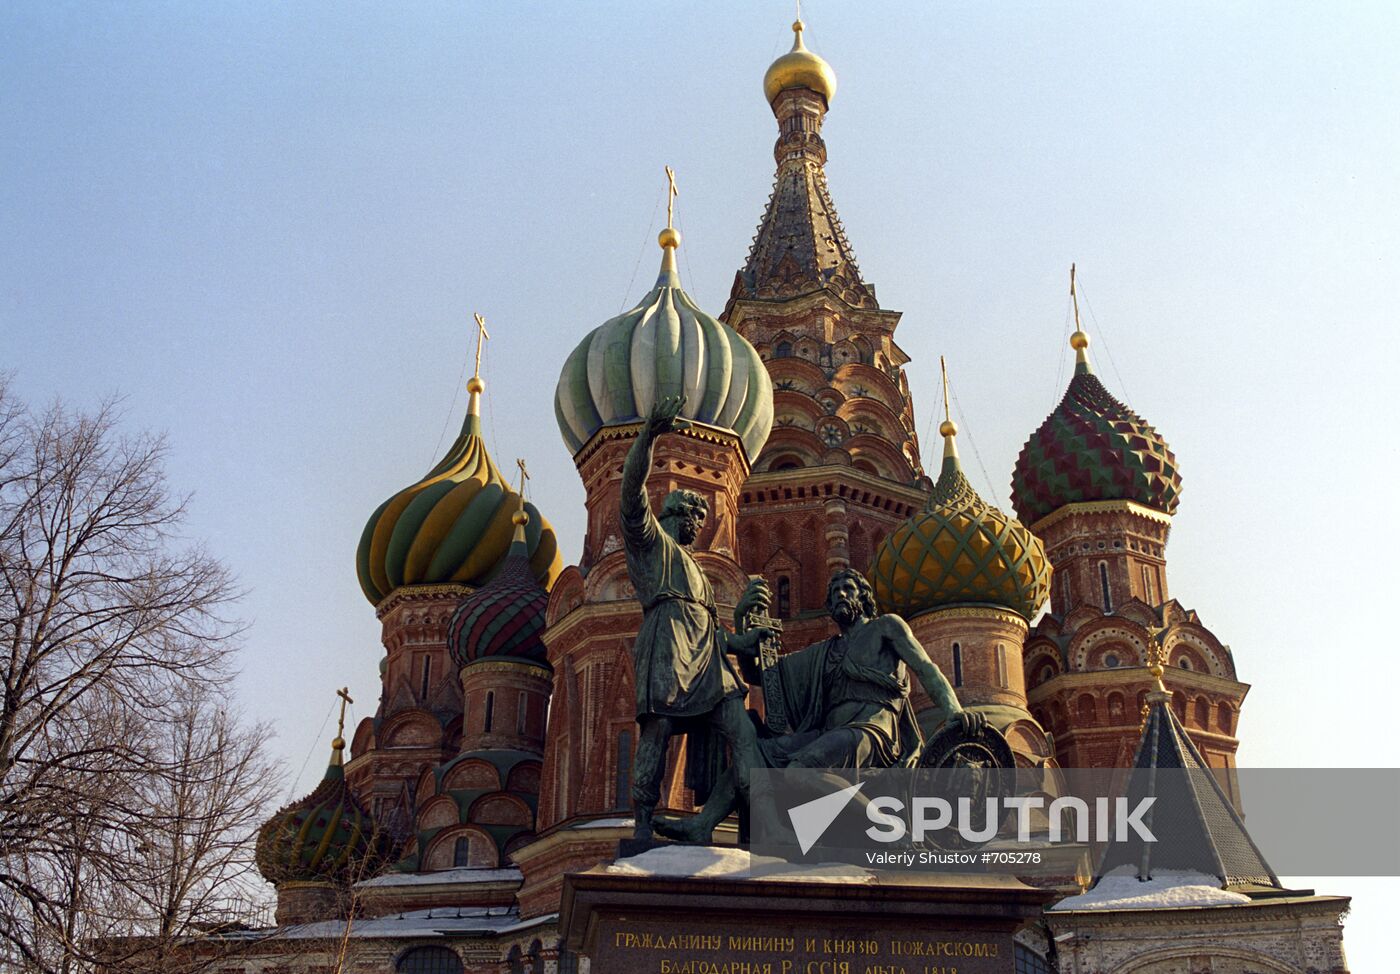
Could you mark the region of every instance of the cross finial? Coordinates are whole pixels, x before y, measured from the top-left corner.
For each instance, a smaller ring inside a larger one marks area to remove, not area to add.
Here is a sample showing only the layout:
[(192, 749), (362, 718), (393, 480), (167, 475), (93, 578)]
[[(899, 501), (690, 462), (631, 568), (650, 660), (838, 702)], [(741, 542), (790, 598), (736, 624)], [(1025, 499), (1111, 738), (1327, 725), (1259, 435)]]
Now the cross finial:
[(478, 332), (476, 345), (474, 377), (479, 379), (482, 353), (484, 340), (489, 339), (490, 336), (486, 328), (486, 321), (483, 315), (477, 313), (473, 313)]
[(673, 229), (673, 213), (675, 196), (678, 196), (678, 190), (676, 184), (674, 170), (669, 165), (665, 165), (665, 171), (668, 181), (668, 191), (667, 224), (668, 229)]
[(338, 722), (337, 739), (343, 739), (345, 713), (347, 704), (353, 704), (353, 699), (349, 694), (348, 687), (344, 687), (337, 690), (337, 695), (340, 699), (340, 708)]
[(946, 363), (944, 356), (940, 355), (940, 365), (942, 377), (942, 382), (943, 402), (945, 409), (945, 421), (951, 422), (949, 395), (949, 387)]
[(530, 478), (524, 458), (517, 458), (516, 462), (520, 472), (520, 494), (523, 502), (526, 481)]
[(1077, 302), (1076, 279), (1076, 264), (1072, 263), (1070, 271), (1070, 294), (1073, 304), (1076, 331), (1080, 331), (1080, 324), (1079, 311)]

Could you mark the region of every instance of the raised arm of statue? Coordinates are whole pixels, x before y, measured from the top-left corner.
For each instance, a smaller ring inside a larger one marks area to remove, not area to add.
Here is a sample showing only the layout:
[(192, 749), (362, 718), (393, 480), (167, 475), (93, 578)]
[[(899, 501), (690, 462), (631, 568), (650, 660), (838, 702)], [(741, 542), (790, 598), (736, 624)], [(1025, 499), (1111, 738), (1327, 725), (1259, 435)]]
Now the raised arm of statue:
[(654, 540), (657, 524), (646, 493), (646, 482), (652, 461), (653, 447), (657, 436), (690, 425), (678, 417), (683, 401), (683, 397), (669, 397), (658, 401), (647, 416), (642, 428), (629, 451), (624, 464), (620, 502), (622, 527), (628, 544), (648, 547)]
[(951, 685), (940, 669), (934, 664), (905, 621), (897, 615), (885, 615), (880, 618), (885, 627), (885, 635), (901, 660), (914, 672), (933, 704), (940, 708), (950, 721), (958, 717), (971, 733), (982, 720), (982, 715), (966, 712), (959, 702)]

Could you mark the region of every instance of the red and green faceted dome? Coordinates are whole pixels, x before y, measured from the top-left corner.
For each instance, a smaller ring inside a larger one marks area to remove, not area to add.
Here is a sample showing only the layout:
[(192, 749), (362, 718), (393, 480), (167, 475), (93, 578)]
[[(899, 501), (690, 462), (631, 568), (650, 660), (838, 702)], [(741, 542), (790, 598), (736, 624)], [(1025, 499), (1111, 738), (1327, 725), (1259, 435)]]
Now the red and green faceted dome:
[(350, 793), (345, 781), (343, 768), (334, 758), (319, 786), (309, 795), (281, 809), (261, 827), (256, 841), (255, 856), (258, 869), (267, 880), (275, 885), (291, 882), (353, 882), (373, 875), (388, 858), (391, 851), (389, 837), (379, 829)]
[(1171, 515), (1178, 506), (1182, 483), (1173, 453), (1155, 429), (1111, 394), (1086, 364), (1080, 364), (1060, 404), (1031, 436), (1018, 457), (1012, 479), (1012, 504), (1020, 520), (1031, 525), (1065, 505), (1085, 502), (1129, 500)]
[(546, 648), (542, 639), (548, 595), (532, 569), (524, 542), (516, 541), (500, 571), (489, 583), (460, 601), (448, 626), (448, 648), (459, 667), (475, 660), (488, 658), (519, 659), (541, 664), (546, 663)]

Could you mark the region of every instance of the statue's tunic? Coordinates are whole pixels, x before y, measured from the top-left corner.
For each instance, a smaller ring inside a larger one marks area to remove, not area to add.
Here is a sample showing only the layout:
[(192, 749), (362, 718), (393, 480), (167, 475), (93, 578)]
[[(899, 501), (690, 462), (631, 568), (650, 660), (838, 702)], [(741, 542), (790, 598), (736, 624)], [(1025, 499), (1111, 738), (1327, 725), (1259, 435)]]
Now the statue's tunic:
[(841, 635), (778, 659), (778, 672), (792, 733), (759, 741), (766, 762), (773, 767), (785, 767), (807, 749), (817, 747), (826, 767), (889, 767), (909, 763), (915, 759), (923, 742), (908, 701), (910, 686), (904, 662), (871, 627), (868, 638), (852, 641)]
[(691, 553), (663, 530), (649, 509), (644, 490), (624, 490), (621, 507), (626, 563), (643, 612), (643, 621), (633, 648), (638, 718), (656, 715), (681, 718), (706, 715), (728, 696), (743, 696), (744, 690), (726, 653), (711, 585)]

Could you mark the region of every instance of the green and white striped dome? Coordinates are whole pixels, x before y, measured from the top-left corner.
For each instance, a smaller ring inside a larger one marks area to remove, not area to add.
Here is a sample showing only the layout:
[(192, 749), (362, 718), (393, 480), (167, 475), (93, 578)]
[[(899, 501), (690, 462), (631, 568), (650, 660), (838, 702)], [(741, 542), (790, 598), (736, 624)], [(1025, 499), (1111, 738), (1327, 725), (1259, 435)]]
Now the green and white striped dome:
[(773, 423), (773, 393), (771, 379), (756, 350), (737, 332), (699, 309), (680, 286), (674, 258), (674, 246), (664, 246), (670, 238), (663, 232), (664, 260), (658, 282), (636, 307), (604, 323), (585, 337), (565, 361), (555, 396), (556, 417), (566, 445), (575, 456), (604, 427), (639, 423), (660, 398), (683, 396), (682, 418), (736, 434), (751, 463), (767, 439)]

